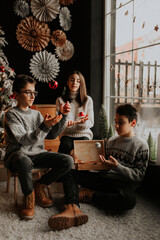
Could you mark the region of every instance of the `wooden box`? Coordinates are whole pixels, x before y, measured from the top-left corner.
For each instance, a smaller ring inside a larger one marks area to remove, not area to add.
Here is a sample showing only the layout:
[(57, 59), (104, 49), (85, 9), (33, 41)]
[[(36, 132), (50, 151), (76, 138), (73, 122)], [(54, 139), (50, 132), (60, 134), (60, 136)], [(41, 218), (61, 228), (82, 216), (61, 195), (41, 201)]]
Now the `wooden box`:
[[(56, 105), (50, 104), (39, 104), (35, 105), (32, 105), (31, 108), (34, 109), (35, 109), (41, 112), (42, 115), (44, 118), (47, 113), (53, 117), (56, 115)], [(50, 140), (46, 139), (44, 140), (45, 148), (48, 151), (57, 152), (59, 147), (60, 141), (59, 142), (59, 137), (55, 138), (57, 139), (52, 139)]]
[[(75, 162), (75, 169), (80, 170), (104, 170), (108, 168), (100, 161), (99, 155), (103, 155), (105, 156), (104, 144), (104, 140), (75, 140), (74, 143), (74, 154), (77, 155), (77, 159)], [(99, 146), (99, 147), (97, 146), (98, 144)]]

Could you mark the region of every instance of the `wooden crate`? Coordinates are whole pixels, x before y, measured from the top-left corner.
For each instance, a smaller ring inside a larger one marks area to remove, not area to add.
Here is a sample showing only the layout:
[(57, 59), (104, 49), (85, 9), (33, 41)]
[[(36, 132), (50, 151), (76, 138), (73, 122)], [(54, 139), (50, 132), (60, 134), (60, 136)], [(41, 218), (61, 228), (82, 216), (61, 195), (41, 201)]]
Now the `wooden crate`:
[[(75, 161), (75, 169), (80, 170), (104, 170), (108, 168), (100, 161), (99, 155), (105, 155), (104, 144), (104, 140), (75, 140), (74, 143), (74, 154), (78, 156), (77, 161)], [(96, 147), (96, 143), (100, 143), (102, 147), (98, 148)], [(83, 162), (80, 162), (81, 161)]]
[(32, 105), (31, 108), (34, 109), (35, 109), (41, 112), (42, 116), (45, 117), (46, 113), (47, 113), (53, 117), (56, 115), (56, 105), (50, 104), (34, 104), (36, 105)]
[[(44, 118), (47, 113), (53, 117), (56, 115), (56, 105), (50, 104), (39, 104), (31, 106), (32, 109), (35, 109), (41, 112), (42, 115)], [(45, 148), (48, 151), (57, 152), (59, 147), (60, 141), (59, 142), (59, 137), (55, 138), (57, 139), (52, 139), (50, 140), (46, 139), (44, 140)]]

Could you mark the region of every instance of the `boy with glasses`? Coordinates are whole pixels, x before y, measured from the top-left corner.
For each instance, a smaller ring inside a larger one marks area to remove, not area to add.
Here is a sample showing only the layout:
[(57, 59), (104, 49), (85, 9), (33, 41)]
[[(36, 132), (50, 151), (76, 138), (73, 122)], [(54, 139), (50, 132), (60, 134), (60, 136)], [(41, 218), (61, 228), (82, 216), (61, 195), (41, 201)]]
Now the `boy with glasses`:
[[(74, 162), (72, 157), (66, 154), (49, 152), (44, 149), (44, 138), (53, 139), (57, 137), (63, 130), (66, 124), (66, 116), (70, 111), (70, 106), (68, 102), (65, 105), (61, 104), (59, 114), (54, 117), (49, 116), (47, 113), (44, 119), (39, 111), (31, 109), (34, 100), (38, 93), (35, 89), (35, 81), (32, 77), (25, 75), (18, 75), (13, 82), (13, 91), (17, 102), (17, 106), (7, 110), (5, 114), (4, 124), (6, 149), (5, 162), (5, 166), (11, 170), (17, 172), (23, 194), (24, 194), (23, 207), (20, 213), (20, 217), (28, 220), (34, 218), (35, 197), (40, 207), (49, 207), (53, 205), (52, 199), (49, 198), (46, 194), (45, 188), (53, 182), (59, 179), (73, 167)], [(30, 171), (34, 168), (48, 168), (49, 171), (33, 184), (32, 179), (32, 172)], [(82, 214), (79, 209), (79, 214), (84, 215), (83, 212)], [(80, 221), (82, 225), (84, 222)], [(57, 228), (61, 228), (58, 225)]]

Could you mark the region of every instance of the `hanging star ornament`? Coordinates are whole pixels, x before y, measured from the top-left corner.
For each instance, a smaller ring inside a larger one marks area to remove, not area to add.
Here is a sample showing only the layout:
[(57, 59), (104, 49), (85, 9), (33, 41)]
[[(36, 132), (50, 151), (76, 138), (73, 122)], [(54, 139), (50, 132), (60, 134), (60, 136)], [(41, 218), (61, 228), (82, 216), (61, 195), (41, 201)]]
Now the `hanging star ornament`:
[(128, 13), (128, 9), (125, 13), (125, 16), (127, 16), (129, 12)]
[(159, 30), (158, 23), (154, 28), (155, 31), (157, 32)]
[(134, 16), (133, 19), (133, 24), (135, 22), (136, 18), (136, 16)]
[(146, 27), (145, 26), (145, 20), (142, 25), (142, 28)]

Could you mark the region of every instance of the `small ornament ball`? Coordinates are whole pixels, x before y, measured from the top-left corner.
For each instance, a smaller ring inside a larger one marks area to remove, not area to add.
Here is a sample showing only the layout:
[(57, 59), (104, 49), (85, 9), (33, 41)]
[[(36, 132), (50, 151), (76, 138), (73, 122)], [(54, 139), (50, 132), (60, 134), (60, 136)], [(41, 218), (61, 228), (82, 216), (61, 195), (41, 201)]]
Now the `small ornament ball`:
[(85, 116), (83, 112), (80, 112), (79, 115), (79, 117), (84, 117)]
[(54, 81), (49, 82), (49, 87), (52, 89), (56, 89), (58, 86), (58, 82), (54, 80)]
[(97, 149), (100, 149), (101, 147), (101, 143), (97, 142), (96, 141), (95, 145)]

